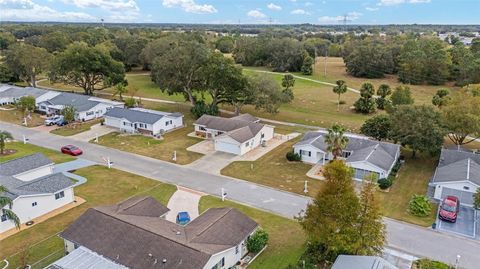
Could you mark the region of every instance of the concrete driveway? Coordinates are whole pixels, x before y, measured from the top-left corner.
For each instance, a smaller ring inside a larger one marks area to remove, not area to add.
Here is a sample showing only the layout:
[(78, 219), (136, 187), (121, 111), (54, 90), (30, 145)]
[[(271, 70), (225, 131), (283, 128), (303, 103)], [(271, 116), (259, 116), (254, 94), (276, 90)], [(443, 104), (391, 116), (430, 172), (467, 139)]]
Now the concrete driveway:
[(192, 190), (186, 188), (178, 187), (177, 191), (173, 194), (169, 201), (167, 207), (171, 210), (167, 213), (166, 217), (167, 221), (176, 222), (176, 217), (179, 212), (188, 212), (191, 220), (192, 220), (199, 216), (198, 208), (200, 199), (204, 194), (203, 193)]
[(451, 233), (471, 238), (475, 238), (480, 239), (477, 235), (476, 226), (477, 226), (476, 221), (476, 213), (474, 209), (466, 206), (461, 206), (460, 211), (458, 215), (457, 220), (455, 223), (444, 221), (439, 219), (437, 213), (437, 226), (439, 230), (444, 232)]
[(187, 165), (190, 168), (198, 170), (207, 171), (212, 172), (210, 173), (220, 174), (220, 171), (225, 167), (229, 165), (229, 164), (237, 159), (237, 155), (232, 154), (223, 152), (213, 152)]
[(70, 136), (70, 138), (81, 141), (88, 142), (96, 138), (97, 136), (100, 137), (107, 134), (119, 130), (104, 125), (98, 124), (94, 124), (96, 125), (91, 126), (91, 129), (87, 131), (76, 134), (77, 135)]
[(34, 127), (31, 129), (37, 130), (42, 132), (46, 132), (48, 133), (53, 130), (60, 128), (59, 126), (55, 125), (48, 126), (44, 125), (40, 125), (35, 127)]

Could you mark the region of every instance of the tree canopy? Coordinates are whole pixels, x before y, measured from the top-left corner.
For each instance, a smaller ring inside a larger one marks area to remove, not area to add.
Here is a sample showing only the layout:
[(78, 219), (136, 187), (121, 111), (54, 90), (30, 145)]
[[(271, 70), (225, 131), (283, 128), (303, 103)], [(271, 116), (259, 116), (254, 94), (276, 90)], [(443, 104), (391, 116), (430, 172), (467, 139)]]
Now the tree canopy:
[(456, 145), (463, 145), (472, 142), (477, 138), (480, 137), (480, 97), (471, 95), (466, 93), (459, 93), (452, 98), (452, 99), (446, 106), (442, 108), (441, 114), (442, 118), (442, 122), (447, 130), (449, 139)]
[(8, 68), (16, 75), (30, 86), (36, 87), (37, 75), (45, 71), (47, 71), (49, 67), (52, 60), (52, 56), (46, 49), (37, 47), (27, 44), (15, 44), (10, 46), (6, 53), (5, 59), (5, 63)]

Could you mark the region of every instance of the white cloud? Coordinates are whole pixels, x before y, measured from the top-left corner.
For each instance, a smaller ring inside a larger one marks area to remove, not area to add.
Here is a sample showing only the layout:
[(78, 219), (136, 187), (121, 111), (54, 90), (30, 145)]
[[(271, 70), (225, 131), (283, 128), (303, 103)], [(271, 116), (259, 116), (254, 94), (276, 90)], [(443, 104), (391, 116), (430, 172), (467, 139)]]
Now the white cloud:
[(105, 16), (105, 19), (116, 22), (120, 21), (125, 22), (133, 21), (139, 17), (140, 10), (135, 0), (63, 0), (64, 3), (74, 5), (80, 8), (99, 8), (108, 12)]
[(376, 5), (383, 6), (392, 6), (402, 4), (406, 4), (404, 3), (410, 4), (429, 3), (432, 1), (430, 0), (380, 0), (380, 2)]
[(212, 5), (206, 4), (198, 4), (193, 0), (163, 0), (163, 6), (171, 8), (172, 7), (180, 7), (185, 11), (191, 13), (203, 14), (216, 13), (218, 12), (216, 8)]
[(266, 15), (258, 10), (250, 10), (247, 14), (247, 16), (254, 18), (265, 18), (266, 16)]
[[(342, 22), (345, 18), (345, 14), (344, 16), (339, 16), (323, 16), (318, 18), (319, 23), (334, 24), (338, 24)], [(347, 20), (353, 21), (358, 19), (364, 14), (357, 12), (350, 12), (346, 14)]]
[(278, 5), (273, 4), (275, 3), (271, 3), (266, 6), (269, 8), (269, 9), (277, 11), (282, 10), (282, 7)]
[(1, 20), (26, 21), (95, 21), (98, 19), (86, 13), (80, 12), (58, 11), (47, 6), (40, 5), (36, 3), (31, 0), (0, 0)]
[(311, 2), (307, 2), (304, 4), (307, 8), (308, 6), (312, 6), (315, 5)]
[(296, 15), (310, 15), (310, 13), (302, 9), (296, 9), (292, 11), (289, 13)]
[(375, 11), (379, 10), (379, 8), (369, 7), (364, 8), (368, 11)]

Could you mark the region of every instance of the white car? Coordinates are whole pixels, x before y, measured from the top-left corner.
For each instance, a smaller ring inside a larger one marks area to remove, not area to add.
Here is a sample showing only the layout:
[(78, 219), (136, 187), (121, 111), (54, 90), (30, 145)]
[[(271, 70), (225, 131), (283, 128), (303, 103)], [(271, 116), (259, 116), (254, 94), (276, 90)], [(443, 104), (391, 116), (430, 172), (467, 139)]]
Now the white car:
[(45, 123), (45, 125), (49, 126), (57, 124), (57, 122), (58, 122), (64, 117), (60, 115), (54, 115), (54, 116), (47, 118), (44, 123)]

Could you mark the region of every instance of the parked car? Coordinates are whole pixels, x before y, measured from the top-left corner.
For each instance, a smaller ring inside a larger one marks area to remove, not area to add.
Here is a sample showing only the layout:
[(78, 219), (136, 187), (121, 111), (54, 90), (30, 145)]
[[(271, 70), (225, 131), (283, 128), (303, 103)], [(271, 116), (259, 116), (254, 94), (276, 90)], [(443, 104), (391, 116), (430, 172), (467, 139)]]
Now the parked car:
[(439, 218), (446, 221), (452, 222), (456, 222), (460, 207), (460, 202), (458, 198), (454, 196), (449, 196), (445, 197), (441, 204), (439, 212)]
[(49, 126), (57, 124), (62, 118), (63, 120), (63, 116), (59, 115), (55, 115), (53, 116), (52, 116), (48, 118), (44, 121), (45, 125)]
[(65, 154), (68, 154), (73, 156), (77, 156), (82, 154), (84, 152), (81, 149), (73, 145), (66, 145), (61, 148), (61, 152)]
[(62, 118), (58, 120), (56, 124), (59, 126), (63, 126), (68, 124), (68, 123), (62, 116)]
[(176, 223), (180, 225), (185, 225), (189, 223), (190, 221), (190, 217), (188, 213), (189, 212), (180, 212), (177, 214)]

